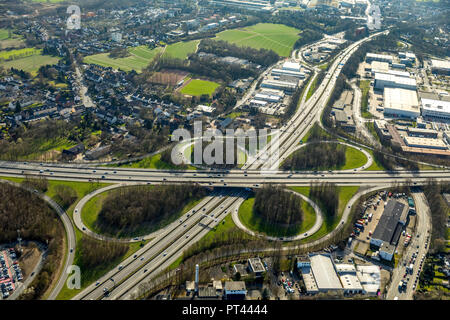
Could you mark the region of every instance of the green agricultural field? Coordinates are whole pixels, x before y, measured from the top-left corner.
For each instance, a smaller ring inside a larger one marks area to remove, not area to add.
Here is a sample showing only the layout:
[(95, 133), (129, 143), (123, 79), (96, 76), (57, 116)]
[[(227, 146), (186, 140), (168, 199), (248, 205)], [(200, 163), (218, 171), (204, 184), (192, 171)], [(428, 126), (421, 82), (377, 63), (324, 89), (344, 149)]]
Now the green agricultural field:
[(23, 58), (8, 61), (4, 62), (0, 62), (0, 66), (2, 66), (6, 69), (13, 68), (22, 70), (30, 73), (34, 76), (36, 75), (38, 70), (41, 66), (48, 65), (52, 65), (57, 64), (60, 59), (59, 57), (53, 57), (53, 56), (37, 54)]
[(211, 97), (214, 92), (214, 91), (221, 85), (215, 82), (196, 79), (193, 79), (185, 86), (180, 90), (181, 93), (192, 96), (200, 96), (204, 94), (210, 95)]
[(4, 40), (9, 38), (9, 30), (7, 29), (0, 29), (0, 40)]
[(266, 23), (260, 23), (252, 26), (239, 29), (228, 30), (218, 33), (215, 39), (222, 40), (241, 46), (245, 46), (258, 49), (262, 48), (272, 50), (281, 56), (288, 57), (290, 54), (296, 41), (300, 38), (299, 34), (301, 31), (297, 29), (283, 25)]
[(172, 44), (168, 45), (165, 49), (163, 56), (166, 57), (170, 57), (184, 60), (187, 59), (188, 55), (197, 51), (197, 47), (200, 41), (201, 40), (195, 40), (191, 41), (183, 42), (179, 42)]
[(22, 58), (34, 55), (39, 55), (42, 53), (42, 49), (30, 48), (26, 48), (22, 49), (13, 50), (5, 51), (0, 51), (0, 60), (13, 60)]
[(139, 46), (128, 49), (130, 55), (124, 58), (119, 58), (115, 59), (109, 57), (109, 53), (105, 53), (97, 54), (85, 57), (83, 61), (89, 64), (95, 64), (100, 65), (106, 67), (111, 67), (114, 69), (120, 69), (124, 71), (129, 71), (134, 70), (139, 73), (155, 58), (157, 54), (164, 49), (159, 47), (157, 48), (151, 49), (145, 46)]

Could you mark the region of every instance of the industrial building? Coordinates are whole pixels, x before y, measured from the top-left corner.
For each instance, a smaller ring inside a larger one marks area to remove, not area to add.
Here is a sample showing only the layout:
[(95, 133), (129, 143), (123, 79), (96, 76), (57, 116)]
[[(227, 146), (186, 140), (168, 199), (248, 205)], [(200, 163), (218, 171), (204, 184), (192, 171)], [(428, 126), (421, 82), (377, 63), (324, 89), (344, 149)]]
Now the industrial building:
[(404, 118), (408, 118), (415, 119), (420, 116), (420, 112), (419, 103), (416, 91), (407, 89), (386, 87), (383, 94), (384, 106), (384, 114), (390, 116)]
[(357, 276), (356, 267), (352, 264), (336, 264), (335, 267), (341, 283), (346, 294), (358, 294), (363, 293), (363, 288)]
[(380, 73), (375, 73), (375, 75), (374, 88), (382, 90), (386, 87), (400, 88), (412, 90), (416, 90), (416, 80), (412, 78), (409, 78), (390, 74)]
[(410, 147), (422, 148), (431, 149), (448, 150), (448, 146), (446, 145), (442, 139), (423, 138), (417, 137), (406, 136), (403, 138), (406, 145)]
[(224, 290), (225, 298), (228, 300), (244, 300), (246, 296), (247, 292), (245, 282), (243, 281), (226, 281), (225, 283)]
[(432, 99), (427, 99), (423, 98), (421, 99), (422, 107), (422, 116), (427, 117), (441, 119), (446, 120), (450, 120), (450, 102), (448, 101)]
[(271, 75), (274, 76), (289, 76), (298, 78), (303, 79), (306, 77), (304, 73), (296, 71), (282, 69), (278, 69), (274, 68), (273, 70), (272, 68)]
[(278, 95), (267, 94), (261, 93), (256, 93), (254, 97), (255, 100), (260, 100), (269, 102), (276, 103), (281, 101), (282, 97)]
[(335, 291), (342, 291), (343, 288), (335, 270), (333, 262), (329, 254), (311, 254), (310, 257), (311, 264), (311, 268), (318, 290), (322, 292)]
[(403, 226), (406, 225), (408, 214), (408, 206), (396, 200), (389, 200), (386, 205), (379, 221), (370, 241), (370, 244), (379, 248), (380, 257), (388, 261), (392, 260), (396, 244), (397, 245)]
[(297, 83), (290, 82), (286, 81), (274, 80), (264, 80), (261, 85), (262, 88), (266, 88), (275, 89), (281, 90), (289, 92), (293, 92), (296, 88), (297, 87)]
[(377, 61), (372, 61), (370, 65), (369, 72), (370, 70), (373, 76), (376, 72), (385, 72), (389, 71), (389, 63), (385, 62)]
[(420, 128), (408, 127), (407, 130), (408, 136), (414, 137), (431, 138), (436, 138), (438, 137), (438, 133), (436, 130)]
[(360, 282), (363, 288), (365, 294), (370, 295), (375, 295), (379, 292), (380, 288), (381, 280), (381, 276), (379, 267), (374, 265), (363, 266), (357, 265), (357, 275)]
[(438, 60), (432, 59), (431, 62), (431, 69), (432, 73), (442, 74), (446, 75), (450, 75), (450, 61), (448, 60)]
[(358, 266), (356, 267), (352, 264), (335, 264), (329, 254), (311, 254), (307, 257), (297, 257), (297, 267), (301, 272), (303, 280), (308, 294), (315, 294), (321, 292), (342, 292), (345, 294), (363, 294), (376, 295), (380, 288), (380, 272), (378, 266)]
[(366, 62), (371, 63), (369, 62), (375, 61), (386, 62), (390, 64), (392, 64), (393, 60), (393, 56), (389, 55), (378, 54), (372, 53), (367, 53), (366, 56)]
[(270, 1), (266, 0), (249, 0), (245, 1), (237, 0), (212, 0), (211, 2), (215, 4), (227, 6), (232, 6), (251, 10), (264, 11), (271, 11), (273, 10), (273, 6), (271, 5)]
[(282, 70), (292, 71), (296, 72), (300, 72), (301, 65), (299, 64), (301, 63), (293, 62), (285, 61), (282, 66)]

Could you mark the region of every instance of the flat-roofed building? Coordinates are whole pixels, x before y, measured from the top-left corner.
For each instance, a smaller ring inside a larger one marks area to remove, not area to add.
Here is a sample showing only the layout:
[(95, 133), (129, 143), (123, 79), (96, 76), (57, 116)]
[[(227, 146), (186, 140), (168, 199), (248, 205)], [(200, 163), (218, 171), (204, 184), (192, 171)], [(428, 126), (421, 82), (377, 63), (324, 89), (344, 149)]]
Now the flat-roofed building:
[(450, 74), (450, 61), (448, 60), (440, 60), (432, 59), (431, 62), (431, 71), (434, 73), (436, 73), (448, 75)]
[(244, 300), (246, 296), (247, 292), (246, 288), (245, 283), (244, 281), (226, 281), (225, 284), (224, 288), (225, 298), (228, 300)]
[(386, 62), (390, 64), (393, 62), (393, 56), (389, 55), (378, 54), (374, 53), (367, 53), (366, 56), (366, 62), (378, 61), (382, 62)]
[(310, 264), (304, 266), (300, 268), (301, 274), (306, 288), (306, 292), (309, 294), (315, 294), (319, 292), (319, 290), (314, 277)]
[(257, 258), (252, 258), (248, 259), (248, 263), (250, 272), (254, 273), (255, 276), (258, 277), (262, 276), (265, 271), (265, 270), (264, 266), (259, 257), (255, 257)]
[(295, 90), (298, 84), (298, 82), (294, 83), (294, 82), (283, 81), (277, 80), (264, 80), (261, 85), (262, 88), (266, 88), (282, 90), (286, 91), (291, 92)]
[(196, 108), (196, 110), (206, 115), (211, 115), (216, 109), (217, 108), (209, 106), (203, 105), (198, 105)]
[(407, 146), (412, 147), (420, 148), (437, 149), (444, 150), (448, 150), (448, 147), (442, 139), (423, 138), (406, 136), (403, 139)]
[(432, 118), (449, 120), (450, 118), (450, 102), (448, 101), (443, 100), (431, 99), (422, 98), (421, 100), (422, 108), (422, 116), (426, 117), (430, 117)]
[(335, 267), (340, 280), (344, 290), (344, 293), (351, 294), (357, 294), (363, 292), (363, 288), (357, 276), (355, 266), (352, 264), (335, 264)]
[(282, 68), (284, 70), (292, 71), (296, 72), (300, 72), (301, 67), (300, 63), (287, 61), (283, 63)]
[(377, 61), (372, 61), (370, 70), (373, 74), (376, 72), (385, 72), (389, 71), (389, 63), (385, 62)]
[(332, 291), (342, 291), (343, 289), (334, 267), (334, 265), (330, 255), (326, 254), (311, 254), (310, 256), (311, 266), (312, 272), (319, 291), (323, 292)]
[(272, 69), (271, 74), (273, 76), (284, 76), (282, 75), (294, 77), (298, 78), (303, 79), (306, 77), (304, 73), (296, 71), (280, 69), (273, 68), (275, 69)]
[(407, 89), (412, 90), (416, 90), (416, 80), (412, 78), (402, 77), (394, 75), (382, 73), (375, 73), (375, 75), (374, 88), (382, 90), (386, 87), (399, 88)]
[(380, 248), (387, 253), (385, 256), (388, 257), (388, 253), (392, 250), (386, 246), (391, 245), (396, 246), (401, 233), (403, 226), (407, 223), (408, 210), (408, 206), (401, 202), (394, 200), (389, 200), (386, 205), (373, 234), (370, 241), (370, 244)]
[(437, 131), (432, 129), (416, 128), (412, 127), (408, 127), (407, 130), (408, 135), (414, 137), (433, 138), (437, 138), (438, 134), (438, 132)]
[(408, 118), (415, 119), (420, 116), (420, 111), (418, 98), (415, 90), (411, 90), (399, 88), (394, 88), (386, 87), (383, 94), (384, 106), (384, 114), (395, 117)]
[(368, 295), (375, 295), (379, 292), (381, 283), (381, 275), (379, 267), (375, 265), (369, 265), (365, 266), (361, 265), (357, 265), (357, 275), (360, 282), (363, 287), (364, 293)]
[(257, 100), (265, 101), (275, 103), (280, 102), (281, 98), (281, 97), (277, 95), (273, 95), (267, 94), (266, 94), (259, 93), (255, 94), (254, 98)]

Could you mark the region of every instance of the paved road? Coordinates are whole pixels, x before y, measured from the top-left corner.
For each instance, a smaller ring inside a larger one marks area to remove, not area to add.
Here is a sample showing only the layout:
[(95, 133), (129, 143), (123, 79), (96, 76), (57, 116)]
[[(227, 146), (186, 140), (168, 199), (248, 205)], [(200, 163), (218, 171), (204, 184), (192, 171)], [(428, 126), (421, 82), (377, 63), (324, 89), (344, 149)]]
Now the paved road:
[[(416, 229), (415, 234), (412, 235), (411, 242), (403, 253), (402, 259), (394, 270), (391, 279), (391, 283), (385, 299), (392, 300), (396, 297), (400, 300), (412, 300), (414, 291), (415, 291), (413, 287), (422, 267), (422, 258), (425, 258), (428, 251), (429, 246), (425, 247), (427, 241), (426, 239), (429, 234), (431, 238), (431, 213), (426, 198), (422, 192), (416, 192), (412, 194), (415, 204), (417, 214), (416, 219)], [(413, 253), (417, 253), (416, 261), (415, 261), (412, 274), (409, 274), (405, 277), (409, 278), (406, 289), (399, 292), (398, 287), (400, 281), (405, 279), (404, 276), (405, 272)], [(407, 266), (403, 265), (405, 261)]]
[(345, 171), (320, 171), (316, 172), (304, 171), (287, 172), (276, 170), (212, 170), (208, 171), (202, 170), (160, 170), (125, 168), (105, 168), (91, 167), (73, 168), (69, 166), (54, 164), (46, 164), (41, 166), (37, 164), (24, 164), (0, 162), (0, 176), (22, 177), (27, 174), (39, 175), (53, 180), (76, 181), (101, 181), (107, 183), (143, 183), (154, 184), (177, 183), (196, 183), (207, 186), (248, 187), (259, 187), (268, 183), (295, 186), (309, 185), (311, 181), (322, 181), (333, 182), (339, 185), (373, 185), (408, 181), (412, 180), (417, 185), (424, 184), (428, 178), (433, 178), (440, 181), (450, 181), (449, 170), (408, 171), (404, 170), (390, 171), (358, 171), (354, 169), (353, 172)]
[[(73, 264), (73, 262), (75, 255), (76, 245), (76, 241), (75, 232), (71, 221), (69, 217), (65, 211), (52, 199), (44, 194), (38, 193), (36, 194), (45, 201), (55, 210), (62, 221), (64, 226), (67, 238), (67, 245), (69, 249), (67, 254), (65, 263), (60, 276), (56, 285), (52, 291), (47, 299), (50, 300), (54, 300), (64, 285), (68, 275), (66, 271), (69, 266)], [(19, 187), (24, 188), (20, 184), (13, 182), (5, 180), (0, 180), (1, 183), (7, 183)], [(25, 188), (31, 192), (34, 190), (27, 188)]]
[(356, 171), (360, 171), (368, 168), (372, 165), (373, 161), (373, 159), (371, 155), (365, 149), (359, 148), (354, 145), (348, 143), (342, 142), (335, 140), (337, 141), (329, 141), (311, 142), (305, 143), (300, 145), (293, 149), (294, 152), (306, 146), (307, 145), (317, 143), (338, 143), (346, 146), (352, 148), (356, 149), (363, 153), (366, 157), (368, 161), (361, 166), (356, 168), (347, 169), (343, 170), (339, 170), (339, 172), (345, 172)]
[(314, 210), (316, 215), (316, 219), (314, 224), (311, 228), (300, 234), (294, 236), (286, 237), (281, 238), (279, 237), (268, 236), (260, 233), (257, 233), (249, 229), (240, 221), (238, 213), (238, 208), (232, 211), (232, 218), (237, 227), (249, 234), (253, 236), (263, 237), (268, 240), (277, 241), (277, 240), (288, 241), (294, 241), (301, 240), (310, 236), (317, 232), (323, 224), (324, 215), (322, 211), (318, 205), (310, 199), (302, 194), (295, 192), (291, 190), (286, 191), (291, 192), (301, 197), (305, 201), (309, 203)]
[[(185, 214), (162, 233), (157, 236), (145, 246), (136, 252), (135, 256), (130, 257), (120, 264), (124, 267), (114, 269), (100, 279), (98, 286), (94, 283), (77, 295), (74, 299), (98, 299), (103, 298), (105, 288), (110, 289), (110, 297), (120, 297), (125, 294), (139, 282), (148, 276), (152, 276), (169, 265), (179, 257), (185, 249), (191, 245), (205, 234), (215, 225), (219, 223), (230, 211), (233, 205), (238, 205), (246, 192), (236, 190), (224, 189), (221, 194), (217, 194), (206, 198), (191, 210)], [(109, 280), (113, 278), (114, 281)]]

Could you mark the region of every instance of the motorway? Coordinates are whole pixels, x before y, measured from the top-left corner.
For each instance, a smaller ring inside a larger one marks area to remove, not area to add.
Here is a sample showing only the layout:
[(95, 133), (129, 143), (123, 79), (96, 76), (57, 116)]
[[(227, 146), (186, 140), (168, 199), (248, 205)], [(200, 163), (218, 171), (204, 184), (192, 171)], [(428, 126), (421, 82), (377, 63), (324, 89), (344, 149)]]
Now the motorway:
[(358, 171), (353, 168), (353, 172), (343, 171), (296, 171), (288, 172), (276, 170), (212, 170), (208, 171), (202, 170), (171, 170), (157, 170), (126, 168), (107, 168), (91, 167), (73, 168), (69, 166), (63, 166), (56, 164), (23, 164), (0, 162), (0, 176), (22, 177), (28, 174), (41, 176), (54, 180), (79, 181), (99, 181), (107, 183), (137, 183), (158, 184), (181, 183), (197, 183), (201, 185), (218, 187), (222, 186), (235, 187), (260, 187), (264, 184), (280, 184), (292, 186), (302, 186), (309, 185), (311, 181), (320, 181), (333, 182), (339, 185), (375, 185), (412, 180), (419, 185), (425, 183), (427, 179), (432, 178), (441, 181), (450, 181), (450, 171), (445, 169), (439, 170), (417, 171)]
[[(298, 144), (315, 122), (319, 121), (323, 110), (331, 94), (343, 66), (360, 44), (371, 39), (379, 33), (352, 44), (334, 59), (323, 81), (308, 101), (301, 106), (291, 120), (281, 128), (281, 134), (273, 137), (268, 145), (254, 158), (249, 160), (242, 170), (190, 170), (156, 170), (125, 168), (99, 167), (86, 164), (65, 164), (0, 162), (0, 176), (23, 176), (28, 174), (44, 176), (53, 180), (90, 181), (100, 181), (108, 183), (134, 184), (196, 183), (207, 186), (222, 187), (259, 187), (268, 183), (287, 185), (308, 186), (313, 181), (322, 181), (333, 182), (339, 185), (380, 186), (413, 180), (415, 184), (422, 184), (431, 177), (441, 181), (450, 181), (449, 170), (436, 170), (419, 172), (401, 171), (392, 172), (376, 171), (361, 171), (345, 172), (333, 171), (313, 172), (309, 171), (284, 172), (278, 170), (279, 161), (284, 160), (297, 148)], [(103, 299), (105, 287), (111, 292), (106, 299), (125, 299), (136, 293), (137, 285), (145, 279), (156, 275), (179, 257), (186, 248), (206, 234), (211, 228), (219, 223), (230, 211), (237, 210), (246, 193), (229, 188), (222, 195), (207, 197), (188, 214), (183, 215), (179, 224), (173, 223), (135, 254), (124, 261), (119, 269), (112, 270), (98, 281), (81, 292), (73, 299)], [(343, 226), (349, 214), (349, 207), (345, 212), (338, 226), (329, 236)], [(268, 161), (262, 161), (264, 153)]]
[(105, 287), (109, 292), (109, 296), (104, 298), (115, 299), (121, 298), (130, 294), (131, 289), (136, 287), (139, 282), (150, 276), (153, 276), (166, 268), (181, 255), (183, 251), (202, 237), (221, 221), (232, 209), (236, 210), (245, 197), (246, 193), (242, 190), (224, 189), (213, 194), (207, 197), (191, 210), (173, 223), (163, 232), (138, 251), (132, 256), (128, 258), (117, 268), (111, 271), (100, 279), (97, 283), (92, 284), (72, 299), (78, 299), (87, 300), (103, 298)]

